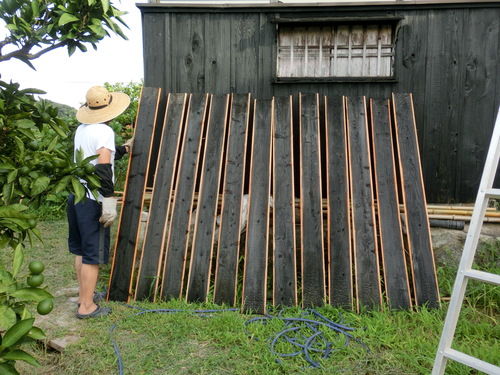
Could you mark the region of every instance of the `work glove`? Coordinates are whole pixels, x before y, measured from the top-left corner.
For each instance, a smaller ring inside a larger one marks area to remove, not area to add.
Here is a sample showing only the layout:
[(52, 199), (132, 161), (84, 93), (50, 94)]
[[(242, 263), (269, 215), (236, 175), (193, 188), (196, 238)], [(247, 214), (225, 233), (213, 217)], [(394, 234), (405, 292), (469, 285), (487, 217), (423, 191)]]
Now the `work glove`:
[(116, 209), (117, 201), (115, 198), (109, 197), (107, 198), (103, 198), (102, 203), (102, 213), (99, 222), (103, 224), (104, 227), (108, 227), (112, 225), (115, 219), (116, 219), (117, 213)]
[(132, 152), (133, 144), (135, 137), (135, 135), (133, 136), (123, 144), (123, 146), (128, 147), (129, 147), (129, 153), (131, 153)]

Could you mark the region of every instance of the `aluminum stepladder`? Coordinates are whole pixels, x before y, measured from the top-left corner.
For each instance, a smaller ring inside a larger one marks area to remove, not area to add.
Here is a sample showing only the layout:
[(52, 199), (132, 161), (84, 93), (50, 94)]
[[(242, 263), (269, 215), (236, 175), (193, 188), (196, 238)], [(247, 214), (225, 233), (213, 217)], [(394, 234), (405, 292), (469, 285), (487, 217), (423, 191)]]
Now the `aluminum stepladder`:
[(500, 198), (500, 189), (492, 188), (500, 156), (500, 108), (499, 108), (480, 184), (470, 224), (449, 305), (433, 368), (432, 375), (444, 374), (448, 358), (488, 374), (500, 375), (500, 367), (494, 365), (451, 348), (452, 343), (467, 285), (469, 279), (500, 285), (500, 275), (472, 269), (474, 259), (489, 198)]

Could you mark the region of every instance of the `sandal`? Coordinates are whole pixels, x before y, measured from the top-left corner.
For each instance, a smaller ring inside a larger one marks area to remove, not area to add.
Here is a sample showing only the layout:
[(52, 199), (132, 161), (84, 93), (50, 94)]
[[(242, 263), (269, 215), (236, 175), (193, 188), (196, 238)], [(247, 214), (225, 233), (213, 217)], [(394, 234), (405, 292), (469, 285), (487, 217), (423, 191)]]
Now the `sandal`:
[(76, 315), (77, 318), (81, 319), (94, 318), (99, 317), (103, 317), (111, 313), (111, 308), (107, 307), (102, 307), (98, 305), (97, 304), (97, 308), (92, 313), (86, 314), (81, 314), (77, 312)]
[[(107, 291), (102, 291), (104, 292), (94, 292), (93, 298), (93, 302), (97, 304), (99, 302), (101, 302), (105, 300), (107, 296)], [(78, 308), (80, 307), (80, 303), (77, 303)]]

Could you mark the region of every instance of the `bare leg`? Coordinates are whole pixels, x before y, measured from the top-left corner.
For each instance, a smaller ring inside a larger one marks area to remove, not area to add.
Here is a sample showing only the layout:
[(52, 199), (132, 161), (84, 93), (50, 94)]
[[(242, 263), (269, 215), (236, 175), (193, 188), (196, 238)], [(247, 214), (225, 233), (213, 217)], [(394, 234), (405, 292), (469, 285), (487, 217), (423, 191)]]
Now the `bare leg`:
[(83, 314), (87, 314), (91, 313), (96, 310), (97, 306), (93, 301), (94, 293), (98, 279), (99, 265), (95, 264), (89, 264), (81, 263), (80, 265), (76, 265), (77, 275), (78, 280), (79, 284), (79, 301), (80, 305), (77, 313)]
[[(81, 285), (80, 277), (82, 262), (82, 256), (76, 256), (75, 259), (75, 265), (76, 275), (78, 283), (79, 288), (80, 290), (80, 283)], [(78, 303), (80, 303), (80, 297), (79, 295)]]

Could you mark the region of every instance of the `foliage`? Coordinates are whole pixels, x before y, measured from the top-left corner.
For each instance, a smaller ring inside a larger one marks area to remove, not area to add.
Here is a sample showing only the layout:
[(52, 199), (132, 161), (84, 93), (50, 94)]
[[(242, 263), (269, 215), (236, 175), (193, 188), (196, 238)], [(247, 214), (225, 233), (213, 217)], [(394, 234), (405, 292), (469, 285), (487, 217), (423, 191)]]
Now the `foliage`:
[[(0, 81), (0, 198), (0, 250), (9, 246), (14, 249), (13, 270), (9, 273), (0, 262), (0, 324), (2, 331), (2, 340), (0, 344), (0, 372), (16, 374), (15, 360), (23, 360), (36, 365), (36, 361), (18, 347), (33, 335), (42, 336), (33, 326), (34, 320), (27, 308), (31, 300), (38, 302), (37, 311), (41, 313), (48, 312), (52, 305), (52, 295), (37, 287), (43, 280), (42, 275), (31, 275), (27, 287), (15, 279), (23, 262), (23, 246), (27, 236), (32, 244), (36, 237), (40, 238), (40, 233), (37, 229), (37, 215), (33, 212), (40, 206), (41, 200), (74, 192), (77, 201), (84, 199), (86, 192), (82, 180), (86, 181), (88, 188), (95, 194), (100, 184), (90, 161), (98, 156), (83, 159), (82, 153), (77, 153), (75, 163), (68, 142), (71, 124), (58, 117), (58, 109), (46, 100), (36, 100), (34, 96), (45, 92), (35, 89), (20, 89), (19, 84)], [(31, 61), (52, 50), (66, 47), (70, 56), (78, 48), (85, 53), (88, 43), (96, 49), (99, 41), (110, 35), (108, 30), (126, 39), (117, 22), (126, 26), (119, 16), (124, 14), (111, 5), (110, 0), (2, 0), (0, 4), (0, 18), (4, 23), (7, 34), (4, 40), (0, 41), (0, 62), (16, 58), (35, 69)]]
[(34, 69), (31, 61), (52, 50), (59, 48), (67, 48), (69, 55), (73, 54), (77, 48), (83, 52), (87, 50), (88, 43), (97, 50), (97, 43), (109, 35), (109, 30), (125, 39), (127, 39), (117, 22), (126, 25), (119, 16), (126, 14), (113, 7), (109, 0), (57, 0), (53, 1), (39, 0), (5, 0), (0, 3), (0, 16), (10, 34), (0, 43), (0, 61), (5, 61), (14, 58), (24, 62)]
[(94, 189), (99, 186), (99, 181), (87, 165), (90, 160), (81, 158), (74, 163), (72, 154), (60, 147), (61, 139), (66, 139), (70, 131), (66, 123), (57, 117), (57, 109), (44, 100), (37, 101), (32, 95), (42, 93), (35, 89), (20, 90), (17, 83), (0, 82), (0, 127), (0, 147), (2, 151), (0, 158), (0, 184), (2, 188), (0, 196), (0, 250), (9, 244), (13, 249), (28, 236), (31, 241), (40, 234), (36, 229), (36, 214), (27, 213), (28, 207), (35, 210), (40, 204), (41, 198), (50, 194), (56, 195), (65, 192), (73, 192), (79, 201), (85, 197), (85, 189), (79, 178), (84, 178), (95, 185)]
[[(23, 244), (18, 244), (15, 248), (11, 273), (6, 270), (4, 264), (0, 261), (0, 342), (0, 373), (5, 374), (18, 374), (14, 366), (16, 360), (21, 360), (35, 366), (40, 366), (37, 360), (31, 355), (21, 349), (21, 345), (31, 341), (46, 337), (42, 330), (34, 326), (35, 319), (27, 307), (35, 303), (40, 314), (48, 314), (52, 309), (53, 296), (43, 288), (40, 287), (44, 279), (42, 274), (43, 268), (38, 269), (32, 268), (25, 282), (21, 282), (19, 275), (24, 258)], [(43, 265), (40, 261), (36, 263)]]

